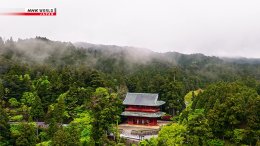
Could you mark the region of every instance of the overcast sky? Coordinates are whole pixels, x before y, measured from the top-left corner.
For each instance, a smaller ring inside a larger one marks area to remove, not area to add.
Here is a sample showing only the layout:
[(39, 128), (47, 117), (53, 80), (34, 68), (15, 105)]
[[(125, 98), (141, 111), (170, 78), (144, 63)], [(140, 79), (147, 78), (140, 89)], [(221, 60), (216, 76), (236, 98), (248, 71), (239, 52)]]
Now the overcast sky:
[(37, 36), (44, 36), (53, 40), (68, 41), (74, 42), (83, 41), (91, 43), (130, 46), (145, 48), (160, 52), (171, 51), (175, 51), (183, 53), (203, 53), (207, 55), (226, 56), (239, 56), (260, 58), (260, 0), (5, 0), (0, 1), (0, 9), (9, 8), (51, 8), (56, 7), (58, 12), (56, 17), (1, 16), (0, 17), (0, 35), (6, 39), (11, 36), (16, 39), (19, 38), (29, 38)]

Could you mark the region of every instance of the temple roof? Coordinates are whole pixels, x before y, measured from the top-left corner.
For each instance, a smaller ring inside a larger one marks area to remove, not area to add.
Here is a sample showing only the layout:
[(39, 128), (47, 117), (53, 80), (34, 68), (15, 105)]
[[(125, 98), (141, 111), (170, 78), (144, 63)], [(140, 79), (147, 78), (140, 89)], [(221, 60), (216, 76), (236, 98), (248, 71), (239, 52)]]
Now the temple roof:
[(125, 111), (120, 115), (124, 116), (128, 116), (141, 117), (145, 117), (156, 118), (160, 117), (164, 115), (164, 112), (149, 113), (147, 112), (137, 112)]
[(135, 105), (152, 106), (159, 106), (164, 104), (166, 102), (162, 101), (158, 101), (158, 94), (148, 93), (127, 93), (125, 100), (123, 102), (124, 105)]

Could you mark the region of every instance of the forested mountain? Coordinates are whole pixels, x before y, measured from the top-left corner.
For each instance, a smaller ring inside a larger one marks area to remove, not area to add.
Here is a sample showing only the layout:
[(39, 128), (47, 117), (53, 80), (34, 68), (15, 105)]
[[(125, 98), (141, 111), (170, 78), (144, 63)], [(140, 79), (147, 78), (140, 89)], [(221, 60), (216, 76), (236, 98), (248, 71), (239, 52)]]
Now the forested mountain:
[[(0, 131), (0, 145), (34, 145), (38, 143), (57, 145), (61, 143), (68, 143), (68, 145), (89, 145), (108, 144), (115, 145), (121, 141), (112, 142), (108, 140), (105, 135), (116, 130), (112, 128), (117, 121), (121, 122), (120, 113), (123, 108), (121, 104), (126, 92), (144, 92), (159, 93), (159, 97), (166, 102), (163, 111), (177, 117), (181, 114), (179, 121), (180, 126), (172, 126), (184, 131), (188, 128), (193, 128), (189, 123), (185, 123), (190, 116), (201, 119), (204, 124), (210, 127), (211, 131), (205, 131), (209, 135), (203, 139), (196, 139), (196, 132), (192, 135), (186, 134), (201, 144), (207, 143), (206, 139), (221, 139), (223, 135), (230, 143), (245, 144), (256, 144), (259, 130), (259, 113), (254, 113), (249, 109), (244, 111), (238, 106), (234, 106), (233, 112), (238, 110), (231, 121), (225, 118), (215, 123), (213, 113), (218, 113), (217, 118), (221, 118), (222, 107), (227, 109), (229, 100), (234, 101), (232, 97), (225, 99), (214, 93), (221, 93), (221, 87), (232, 91), (224, 90), (223, 96), (228, 97), (234, 94), (234, 98), (242, 95), (251, 96), (238, 101), (244, 102), (254, 100), (258, 101), (260, 92), (260, 59), (245, 59), (212, 57), (201, 54), (183, 54), (175, 52), (160, 53), (141, 48), (91, 44), (87, 43), (74, 43), (54, 41), (41, 37), (27, 39), (19, 39), (15, 41), (11, 38), (7, 40), (0, 39)], [(198, 89), (206, 90), (194, 98), (193, 104), (188, 110), (184, 102), (184, 96), (189, 92)], [(244, 134), (242, 128), (256, 132), (251, 135), (256, 137), (247, 141), (244, 136), (240, 141), (238, 132)], [(37, 129), (37, 133), (33, 133), (37, 120), (49, 124), (48, 129)], [(246, 109), (253, 105), (259, 111), (259, 103), (242, 104)], [(158, 135), (160, 143), (165, 141), (164, 132)], [(186, 143), (194, 144), (196, 142), (186, 138)], [(70, 125), (66, 128), (61, 128), (63, 123)], [(235, 130), (237, 137), (231, 137)], [(10, 124), (10, 122), (17, 122), (22, 124)], [(213, 129), (216, 124), (220, 129)], [(227, 112), (227, 116), (232, 115)], [(241, 90), (239, 94), (235, 93)], [(185, 108), (185, 112), (181, 113)]]

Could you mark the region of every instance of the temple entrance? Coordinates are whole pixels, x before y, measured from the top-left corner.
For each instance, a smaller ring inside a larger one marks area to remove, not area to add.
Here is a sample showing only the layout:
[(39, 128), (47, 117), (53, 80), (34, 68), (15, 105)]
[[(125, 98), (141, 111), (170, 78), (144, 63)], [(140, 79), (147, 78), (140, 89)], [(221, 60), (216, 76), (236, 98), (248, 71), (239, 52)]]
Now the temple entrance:
[(152, 125), (150, 126), (154, 125), (157, 125), (157, 119), (156, 118), (152, 118), (140, 117), (128, 117), (128, 121), (127, 119), (128, 124), (141, 125)]
[(137, 121), (134, 117), (133, 120), (133, 124), (137, 124)]

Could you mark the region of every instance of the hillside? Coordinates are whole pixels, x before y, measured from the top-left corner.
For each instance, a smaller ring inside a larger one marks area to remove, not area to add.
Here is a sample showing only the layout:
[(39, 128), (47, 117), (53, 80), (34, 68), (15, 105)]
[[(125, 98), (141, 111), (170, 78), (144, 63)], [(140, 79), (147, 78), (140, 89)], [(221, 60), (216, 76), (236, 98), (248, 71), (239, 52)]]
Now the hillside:
[[(100, 45), (85, 43), (75, 43), (54, 41), (41, 37), (27, 39), (20, 39), (16, 41), (9, 39), (5, 41), (0, 39), (0, 127), (1, 130), (0, 137), (0, 145), (24, 145), (49, 144), (68, 143), (72, 145), (92, 145), (99, 143), (113, 145), (122, 141), (112, 141), (107, 138), (107, 132), (116, 132), (115, 125), (124, 121), (120, 116), (123, 109), (122, 102), (127, 92), (158, 93), (160, 100), (167, 102), (161, 110), (177, 118), (179, 122), (163, 129), (159, 134), (158, 142), (177, 140), (179, 136), (188, 143), (193, 145), (210, 144), (215, 142), (223, 144), (222, 138), (231, 143), (244, 144), (257, 144), (257, 130), (259, 130), (259, 117), (253, 109), (259, 109), (260, 79), (260, 65), (257, 59), (248, 59), (224, 58), (208, 56), (201, 54), (183, 54), (175, 52), (160, 53), (141, 48), (105, 45)], [(236, 114), (225, 113), (229, 116), (235, 116), (236, 120), (225, 117), (222, 122), (221, 113), (218, 113), (218, 124), (214, 122), (214, 112), (229, 111), (229, 106), (235, 107), (231, 111)], [(189, 101), (192, 101), (192, 107), (185, 110), (185, 94)], [(168, 131), (174, 135), (175, 128), (181, 131), (177, 136), (168, 137)], [(202, 88), (203, 93), (195, 94), (191, 100), (192, 92)], [(43, 128), (37, 126), (43, 122), (50, 127)], [(254, 136), (247, 141), (247, 132)], [(247, 107), (246, 114), (241, 106)], [(218, 104), (221, 99), (226, 104)], [(201, 137), (200, 132), (208, 135)], [(63, 123), (69, 127), (62, 128)], [(243, 125), (252, 129), (244, 129)], [(242, 123), (245, 118), (248, 123)], [(216, 105), (214, 111), (209, 112)], [(237, 99), (240, 105), (236, 106)], [(230, 119), (231, 123), (225, 125)], [(224, 132), (225, 138), (221, 137)], [(213, 126), (217, 124), (220, 128)], [(244, 115), (250, 113), (250, 116)], [(242, 136), (242, 140), (238, 139)]]

